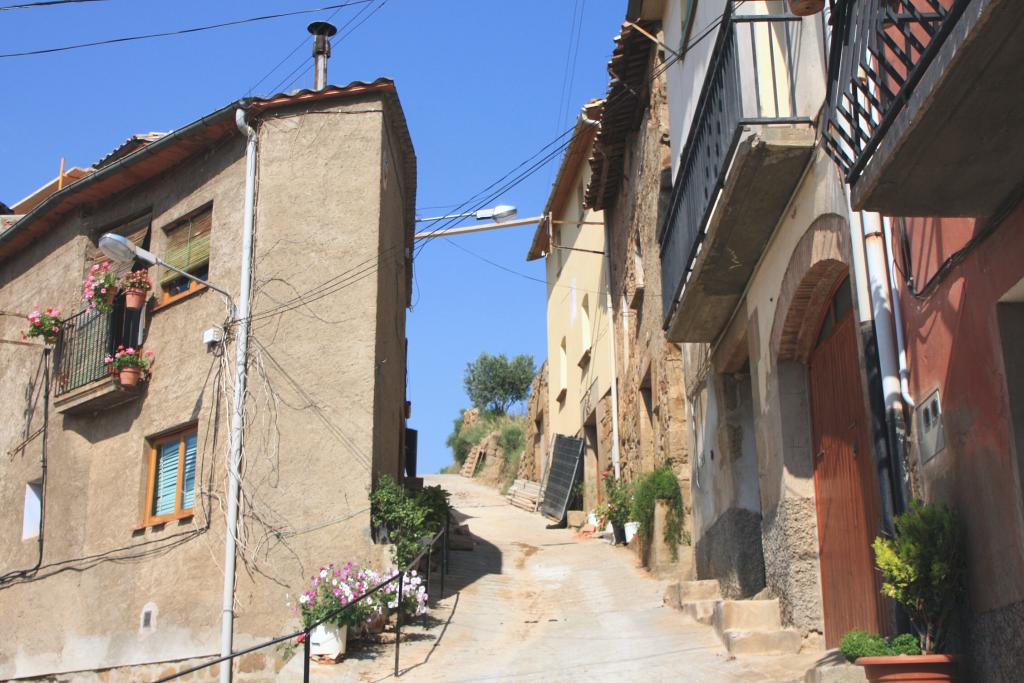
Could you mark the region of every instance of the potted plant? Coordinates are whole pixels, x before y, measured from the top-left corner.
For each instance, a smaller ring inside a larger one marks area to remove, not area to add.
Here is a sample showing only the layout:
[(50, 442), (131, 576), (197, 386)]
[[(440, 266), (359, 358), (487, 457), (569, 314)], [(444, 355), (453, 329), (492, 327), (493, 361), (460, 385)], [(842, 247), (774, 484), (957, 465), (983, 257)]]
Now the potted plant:
[(369, 608), (368, 601), (359, 601), (363, 591), (353, 590), (350, 577), (344, 576), (341, 570), (331, 564), (320, 569), (319, 573), (311, 578), (312, 584), (311, 589), (303, 593), (298, 600), (298, 610), (304, 625), (309, 631), (311, 657), (337, 662), (345, 655), (349, 626), (362, 623)]
[(791, 13), (797, 16), (811, 16), (822, 11), (824, 7), (824, 0), (787, 0)]
[(148, 351), (144, 353), (132, 347), (125, 348), (123, 345), (119, 345), (117, 351), (111, 356), (107, 356), (104, 361), (117, 375), (121, 386), (135, 387), (141, 380), (148, 379), (149, 371), (153, 362), (153, 353)]
[(607, 500), (602, 507), (602, 518), (612, 525), (614, 544), (618, 545), (626, 543), (625, 525), (628, 523), (632, 505), (632, 492), (629, 483), (620, 479), (615, 479), (613, 471), (609, 468), (604, 471), (603, 476), (604, 487)]
[(56, 343), (63, 322), (60, 317), (61, 311), (48, 306), (44, 311), (40, 311), (37, 304), (33, 311), (26, 316), (29, 323), (29, 329), (22, 337), (41, 337), (45, 344), (52, 345)]
[(144, 306), (148, 293), (152, 288), (152, 282), (146, 269), (140, 269), (125, 273), (121, 279), (120, 284), (125, 293), (125, 305), (128, 310), (139, 310)]
[(82, 299), (87, 305), (87, 310), (97, 310), (102, 313), (110, 313), (113, 309), (113, 302), (118, 292), (118, 279), (116, 274), (111, 271), (111, 264), (108, 260), (104, 262), (92, 265), (88, 275), (83, 283), (83, 294)]
[(918, 637), (919, 654), (889, 653), (860, 656), (855, 662), (864, 667), (868, 681), (957, 681), (957, 657), (940, 653), (943, 647), (950, 619), (964, 591), (965, 563), (960, 525), (956, 513), (945, 504), (927, 504), (914, 500), (908, 511), (895, 519), (895, 531), (892, 538), (878, 537), (872, 544), (878, 568), (883, 576), (882, 593), (898, 602), (905, 610)]

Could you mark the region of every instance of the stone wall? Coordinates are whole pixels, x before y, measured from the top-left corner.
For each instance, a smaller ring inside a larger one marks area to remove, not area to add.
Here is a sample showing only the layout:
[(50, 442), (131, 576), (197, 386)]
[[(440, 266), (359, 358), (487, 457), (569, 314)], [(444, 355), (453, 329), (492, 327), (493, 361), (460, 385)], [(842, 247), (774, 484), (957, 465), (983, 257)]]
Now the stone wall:
[(527, 423), (526, 446), (519, 463), (518, 478), (541, 483), (544, 473), (550, 445), (547, 422), (548, 388), (548, 363), (545, 361), (532, 382), (527, 403)]
[(615, 307), (616, 369), (618, 385), (620, 458), (622, 476), (631, 481), (664, 463), (670, 464), (679, 477), (689, 513), (689, 466), (690, 434), (686, 420), (682, 361), (679, 347), (666, 341), (662, 327), (661, 274), (657, 231), (666, 211), (670, 189), (670, 152), (668, 144), (668, 118), (664, 78), (660, 75), (652, 81), (648, 106), (644, 108), (639, 126), (626, 137), (623, 177), (613, 204), (604, 211), (611, 241), (611, 274), (613, 302)]

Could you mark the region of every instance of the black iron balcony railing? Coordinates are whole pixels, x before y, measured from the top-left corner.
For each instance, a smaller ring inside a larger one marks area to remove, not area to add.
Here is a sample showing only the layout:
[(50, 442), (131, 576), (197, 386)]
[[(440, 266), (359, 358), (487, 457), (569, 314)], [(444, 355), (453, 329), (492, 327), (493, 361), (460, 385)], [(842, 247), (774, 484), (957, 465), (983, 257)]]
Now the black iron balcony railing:
[(829, 61), (828, 119), (825, 131), (825, 148), (842, 169), (849, 183), (856, 181), (935, 56), (970, 0), (837, 0), (832, 16), (832, 37)]
[(108, 376), (109, 371), (103, 359), (114, 352), (119, 344), (132, 345), (141, 343), (140, 325), (141, 317), (139, 312), (124, 309), (123, 297), (118, 297), (113, 312), (103, 313), (96, 310), (83, 311), (64, 321), (54, 354), (55, 382), (55, 396), (59, 396), (80, 387)]
[(114, 314), (86, 310), (64, 321), (55, 352), (55, 395), (59, 396), (79, 387), (107, 376), (109, 372), (104, 362), (104, 358), (109, 355), (114, 343)]
[(731, 2), (726, 10), (683, 151), (667, 218), (660, 230), (663, 290), (663, 313), (667, 321), (696, 259), (711, 214), (723, 185), (733, 155), (746, 127), (756, 125), (813, 123), (809, 112), (799, 111), (797, 93), (797, 46), (802, 19), (789, 14), (736, 15)]

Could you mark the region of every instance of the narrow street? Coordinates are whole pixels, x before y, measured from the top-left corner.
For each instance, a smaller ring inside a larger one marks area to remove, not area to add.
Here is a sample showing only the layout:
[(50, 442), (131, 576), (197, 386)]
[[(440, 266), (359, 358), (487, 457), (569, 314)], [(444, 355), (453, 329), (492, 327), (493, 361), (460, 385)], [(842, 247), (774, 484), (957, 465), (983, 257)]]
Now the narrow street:
[[(570, 530), (546, 530), (544, 518), (510, 506), (496, 491), (456, 475), (426, 476), (426, 484), (440, 484), (450, 491), (459, 519), (468, 524), (477, 541), (474, 551), (453, 551), (445, 599), (431, 611), (427, 626), (414, 625), (401, 647), (401, 681), (651, 681), (768, 682), (799, 681), (817, 658), (813, 655), (731, 658), (710, 628), (661, 605), (666, 582), (655, 580), (636, 566), (633, 552), (595, 539), (578, 540)], [(352, 652), (344, 663), (334, 666), (312, 666), (312, 681), (380, 681), (393, 677), (394, 647), (390, 644)], [(300, 671), (299, 657), (286, 666), (286, 672)]]

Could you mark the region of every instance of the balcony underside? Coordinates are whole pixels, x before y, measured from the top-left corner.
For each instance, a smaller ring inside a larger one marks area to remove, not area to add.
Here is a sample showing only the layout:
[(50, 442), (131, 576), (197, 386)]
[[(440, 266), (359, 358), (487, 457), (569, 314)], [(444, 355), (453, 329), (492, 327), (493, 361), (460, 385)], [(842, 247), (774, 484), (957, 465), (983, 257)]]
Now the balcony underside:
[(668, 338), (676, 342), (711, 342), (716, 339), (735, 310), (758, 261), (809, 160), (815, 145), (815, 130), (811, 125), (787, 125), (747, 126), (749, 131), (738, 145), (717, 204), (713, 211), (690, 277), (669, 319)]
[(144, 385), (140, 384), (135, 387), (124, 387), (112, 376), (107, 376), (71, 390), (57, 397), (54, 402), (54, 406), (58, 413), (73, 415), (90, 414), (105, 410), (135, 400), (141, 395)]
[(990, 216), (1019, 188), (1024, 177), (1024, 92), (1021, 75), (1024, 62), (1024, 3), (1020, 0), (973, 0), (962, 14), (865, 168), (852, 187), (853, 207), (898, 216)]

